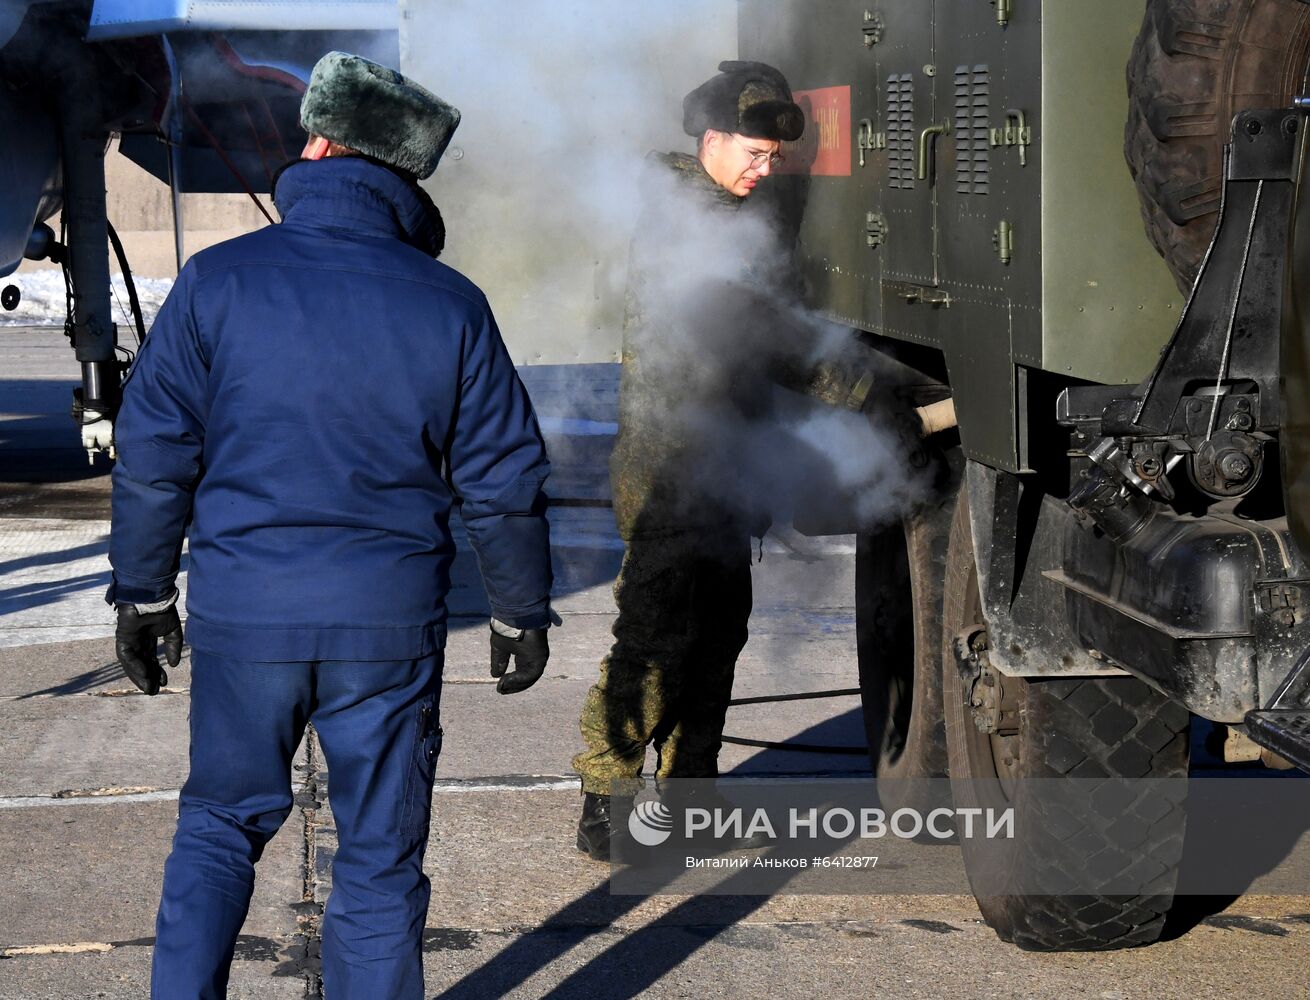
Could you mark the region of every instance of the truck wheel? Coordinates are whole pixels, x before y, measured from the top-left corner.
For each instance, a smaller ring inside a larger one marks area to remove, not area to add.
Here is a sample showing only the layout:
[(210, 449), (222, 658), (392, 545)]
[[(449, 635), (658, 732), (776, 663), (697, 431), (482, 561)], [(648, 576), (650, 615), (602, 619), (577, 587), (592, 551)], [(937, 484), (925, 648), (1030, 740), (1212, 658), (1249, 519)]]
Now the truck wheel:
[[(857, 540), (856, 575), (857, 639), (860, 688), (866, 734), (874, 776), (892, 782), (945, 777), (947, 764), (945, 732), (942, 720), (942, 675), (939, 667), (942, 585), (954, 498), (949, 492), (945, 499), (921, 507), (901, 523)], [(914, 785), (883, 785), (884, 803), (896, 807), (917, 807), (928, 802), (911, 801)]]
[[(1000, 677), (985, 666), (977, 684), (967, 684), (956, 662), (956, 638), (982, 623), (966, 491), (961, 491), (951, 531), (944, 595), (943, 689), (950, 774), (956, 808), (1014, 809), (1014, 838), (1007, 840), (961, 840), (965, 864), (983, 917), (1001, 938), (1029, 951), (1107, 950), (1155, 942), (1170, 908), (1182, 853), (1185, 818), (1184, 782), (1170, 786), (1166, 795), (1156, 783), (1109, 807), (1095, 808), (1092, 795), (1081, 796), (1084, 779), (1187, 778), (1189, 713), (1145, 684), (1132, 678), (1063, 678), (1044, 680)], [(985, 733), (976, 724), (971, 703), (985, 681), (1002, 712), (1001, 735)], [(978, 884), (999, 872), (1012, 873), (1023, 886), (1051, 887), (1047, 895), (981, 895)], [(1095, 892), (1096, 885), (1112, 886), (1130, 872), (1151, 874), (1149, 894), (1126, 896)], [(1080, 785), (1054, 787), (1079, 798), (1061, 800), (1062, 814), (1046, 813), (1051, 782), (1074, 778)], [(1101, 784), (1098, 795), (1118, 789)]]
[(1310, 52), (1310, 6), (1298, 0), (1147, 0), (1145, 19), (1127, 67), (1129, 115), (1125, 133), (1125, 153), (1137, 186), (1148, 235), (1167, 262), (1182, 292), (1189, 292), (1214, 233), (1222, 191), (1222, 154), (1235, 114), (1246, 108), (1284, 106), (1303, 89)]

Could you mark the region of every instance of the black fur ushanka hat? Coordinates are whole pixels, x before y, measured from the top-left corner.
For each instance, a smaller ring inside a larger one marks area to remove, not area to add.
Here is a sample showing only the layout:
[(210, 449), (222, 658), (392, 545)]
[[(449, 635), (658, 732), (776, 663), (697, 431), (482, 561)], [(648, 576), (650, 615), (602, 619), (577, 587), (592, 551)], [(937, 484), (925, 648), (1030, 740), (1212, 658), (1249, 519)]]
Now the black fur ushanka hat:
[(805, 116), (800, 107), (793, 102), (790, 87), (780, 71), (764, 63), (743, 61), (725, 61), (718, 66), (720, 74), (699, 86), (684, 98), (684, 130), (688, 135), (700, 136), (708, 129), (735, 133), (749, 137), (781, 141), (794, 141), (800, 138), (805, 128)]
[(394, 70), (355, 55), (336, 51), (324, 55), (315, 65), (300, 108), (301, 125), (310, 134), (319, 136), (392, 166), (422, 179), (431, 176), (461, 119), (457, 109)]

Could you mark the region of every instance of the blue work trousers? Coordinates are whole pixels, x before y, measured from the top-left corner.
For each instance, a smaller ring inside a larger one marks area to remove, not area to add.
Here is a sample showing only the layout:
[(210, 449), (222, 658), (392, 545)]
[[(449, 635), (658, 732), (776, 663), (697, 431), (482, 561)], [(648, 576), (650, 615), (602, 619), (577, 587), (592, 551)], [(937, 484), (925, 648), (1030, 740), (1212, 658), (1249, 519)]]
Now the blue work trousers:
[(190, 773), (180, 795), (177, 831), (165, 869), (152, 976), (153, 1000), (217, 1000), (224, 997), (235, 944), (251, 901), (256, 861), (293, 808), (291, 762), (309, 721), (315, 725), (330, 777), (330, 803), (339, 846), (332, 864), (332, 888), (321, 926), (324, 993), (333, 1000), (423, 998), (422, 938), (431, 887), (421, 868), (428, 835), (434, 768), (442, 739), (438, 719), (442, 653), (413, 661), (381, 662), (257, 663), (230, 660), (195, 650), (192, 656)]

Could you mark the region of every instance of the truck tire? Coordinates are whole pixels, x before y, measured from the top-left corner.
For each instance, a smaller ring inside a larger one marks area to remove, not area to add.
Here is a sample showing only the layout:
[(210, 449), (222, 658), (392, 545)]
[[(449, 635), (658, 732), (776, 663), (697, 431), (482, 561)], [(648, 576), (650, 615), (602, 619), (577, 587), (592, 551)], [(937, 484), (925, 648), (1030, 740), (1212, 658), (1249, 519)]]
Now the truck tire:
[(1147, 0), (1145, 18), (1127, 68), (1129, 115), (1125, 132), (1125, 154), (1137, 187), (1148, 236), (1167, 262), (1182, 292), (1189, 292), (1214, 234), (1222, 192), (1222, 149), (1228, 140), (1233, 116), (1247, 108), (1284, 106), (1304, 88), (1310, 45), (1310, 6), (1298, 0)]
[(856, 572), (856, 615), (860, 692), (871, 765), (875, 777), (890, 782), (881, 786), (885, 805), (914, 808), (924, 804), (913, 800), (914, 779), (945, 778), (947, 762), (939, 657), (942, 586), (954, 499), (949, 493), (946, 498), (916, 510), (901, 523), (857, 539)]
[[(1185, 781), (1131, 790), (1133, 800), (1098, 810), (1083, 789), (1086, 778), (1187, 778), (1189, 756), (1187, 711), (1135, 678), (1001, 678), (1018, 711), (1013, 735), (989, 735), (976, 727), (967, 685), (956, 662), (955, 639), (982, 620), (966, 493), (962, 489), (951, 531), (944, 595), (943, 691), (951, 784), (956, 808), (1014, 809), (1014, 839), (982, 843), (961, 838), (965, 865), (983, 917), (1001, 939), (1033, 951), (1108, 950), (1150, 943), (1161, 935), (1182, 857), (1185, 816)], [(1021, 886), (1070, 884), (1076, 888), (1031, 895), (980, 895), (979, 883), (999, 871), (1018, 876)], [(1047, 821), (1044, 806), (1032, 792), (1043, 783), (1076, 778), (1080, 784), (1059, 786), (1059, 791), (1080, 797), (1063, 801), (1059, 822)], [(1122, 887), (1125, 873), (1152, 872), (1149, 894), (1127, 896), (1095, 891), (1097, 885)]]

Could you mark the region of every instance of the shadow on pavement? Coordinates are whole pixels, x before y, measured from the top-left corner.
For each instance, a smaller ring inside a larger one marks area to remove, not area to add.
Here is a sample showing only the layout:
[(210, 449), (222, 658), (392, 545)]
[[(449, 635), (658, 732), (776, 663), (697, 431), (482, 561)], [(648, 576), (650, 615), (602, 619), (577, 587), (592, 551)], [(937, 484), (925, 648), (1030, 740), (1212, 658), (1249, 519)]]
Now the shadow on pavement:
[[(729, 878), (715, 895), (691, 896), (644, 927), (623, 930), (614, 942), (565, 978), (544, 996), (561, 1000), (603, 997), (619, 1000), (639, 996), (685, 960), (760, 909), (793, 878), (792, 870), (778, 869), (767, 894), (731, 895), (733, 883), (758, 886), (762, 875), (748, 871)], [(612, 895), (609, 880), (572, 901), (546, 919), (540, 927), (520, 934), (509, 946), (438, 996), (439, 1000), (472, 1000), (508, 994), (591, 937), (620, 933), (613, 925), (641, 905), (645, 896)], [(858, 709), (800, 732), (793, 739), (804, 744), (848, 739), (852, 718), (863, 733)], [(769, 755), (786, 751), (765, 750), (731, 771), (735, 775)], [(817, 777), (829, 771), (819, 766), (809, 769)], [(826, 755), (808, 755), (830, 761)]]
[(56, 565), (102, 554), (108, 550), (108, 535), (107, 533), (97, 541), (57, 551), (40, 553), (30, 556), (26, 556), (0, 563), (0, 579), (9, 574), (41, 566)]
[(0, 592), (0, 614), (8, 614), (32, 609), (56, 602), (66, 596), (94, 588), (108, 588), (111, 578), (109, 570), (100, 573), (86, 574), (61, 580), (57, 582), (46, 581), (15, 586)]
[[(626, 932), (608, 948), (579, 967), (543, 996), (560, 1000), (603, 997), (614, 1000), (640, 996), (698, 950), (762, 907), (769, 900), (767, 896), (692, 897), (648, 926)], [(587, 939), (610, 931), (608, 924), (578, 927), (567, 924), (574, 911), (594, 916), (599, 909), (612, 923), (640, 904), (642, 898), (610, 896), (607, 882), (558, 912), (541, 928), (524, 934), (498, 955), (437, 997), (441, 1000), (476, 1000), (493, 996), (505, 996)]]
[[(790, 738), (785, 742), (813, 746), (830, 746), (839, 752), (825, 753), (791, 750), (783, 746), (763, 748), (725, 773), (734, 776), (753, 774), (805, 774), (822, 775), (841, 774), (870, 775), (866, 749), (860, 749), (859, 754), (840, 752), (847, 749), (862, 748), (865, 741), (862, 710), (858, 707), (827, 719)], [(730, 711), (727, 729), (728, 734), (741, 734), (745, 728), (741, 723), (734, 724)]]
[(101, 686), (111, 681), (118, 681), (124, 679), (124, 673), (117, 661), (93, 668), (63, 682), (43, 689), (29, 692), (17, 696), (14, 700), (18, 701), (44, 697), (54, 697), (81, 694)]
[[(90, 590), (102, 596), (111, 582), (111, 571), (107, 568), (102, 571), (75, 576), (47, 577), (6, 587), (0, 586), (0, 617), (56, 603), (64, 598)], [(0, 564), (0, 581), (4, 580), (9, 574), (106, 555), (108, 551), (108, 535), (101, 540), (58, 551), (24, 557)], [(185, 574), (189, 568), (189, 557), (184, 552), (180, 565), (180, 573)]]

